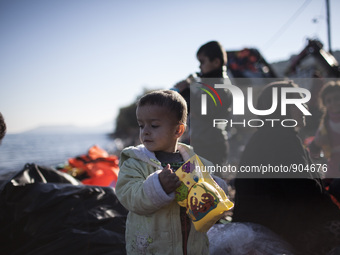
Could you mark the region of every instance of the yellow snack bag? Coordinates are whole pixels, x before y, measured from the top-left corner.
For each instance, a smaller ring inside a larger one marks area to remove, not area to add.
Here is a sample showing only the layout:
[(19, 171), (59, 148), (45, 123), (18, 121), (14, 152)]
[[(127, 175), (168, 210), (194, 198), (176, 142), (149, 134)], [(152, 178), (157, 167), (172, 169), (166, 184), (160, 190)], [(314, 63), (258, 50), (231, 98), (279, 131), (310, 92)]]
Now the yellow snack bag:
[(176, 174), (182, 182), (180, 187), (176, 189), (175, 194), (175, 198), (179, 205), (183, 207), (187, 207), (187, 200), (189, 192), (189, 191), (194, 184), (198, 182), (199, 178), (199, 177), (195, 172), (195, 168), (196, 164), (194, 156), (193, 156), (178, 169), (176, 170)]
[(177, 201), (179, 205), (187, 208), (187, 213), (192, 220), (196, 230), (202, 232), (208, 231), (210, 227), (214, 225), (217, 220), (219, 220), (223, 213), (224, 212), (229, 210), (233, 207), (233, 203), (228, 198), (225, 193), (213, 179), (209, 173), (205, 169), (201, 161), (197, 155), (194, 155), (177, 170), (176, 174), (182, 182), (181, 186), (177, 188), (175, 193)]

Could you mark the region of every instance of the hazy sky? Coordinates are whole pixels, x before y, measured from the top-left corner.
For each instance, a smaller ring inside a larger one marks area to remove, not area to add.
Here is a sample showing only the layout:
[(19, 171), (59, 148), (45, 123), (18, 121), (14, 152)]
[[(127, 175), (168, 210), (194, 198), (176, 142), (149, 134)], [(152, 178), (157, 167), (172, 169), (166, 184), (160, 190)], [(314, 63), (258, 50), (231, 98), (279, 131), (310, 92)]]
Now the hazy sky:
[[(307, 38), (317, 38), (323, 42), (326, 50), (328, 49), (325, 0), (256, 0), (214, 0), (210, 1), (190, 0), (156, 1), (72, 0), (0, 0), (0, 110), (5, 117), (9, 133), (15, 133), (42, 125), (97, 125), (107, 122), (113, 122), (120, 107), (128, 105), (146, 88), (169, 88), (192, 73), (199, 70), (195, 54), (199, 46), (211, 40), (219, 40), (227, 50), (241, 49), (245, 47), (257, 47), (269, 63), (287, 59), (290, 55), (299, 53), (305, 46)], [(340, 1), (330, 0), (331, 12), (332, 50), (340, 49), (340, 16), (334, 12), (340, 10)]]

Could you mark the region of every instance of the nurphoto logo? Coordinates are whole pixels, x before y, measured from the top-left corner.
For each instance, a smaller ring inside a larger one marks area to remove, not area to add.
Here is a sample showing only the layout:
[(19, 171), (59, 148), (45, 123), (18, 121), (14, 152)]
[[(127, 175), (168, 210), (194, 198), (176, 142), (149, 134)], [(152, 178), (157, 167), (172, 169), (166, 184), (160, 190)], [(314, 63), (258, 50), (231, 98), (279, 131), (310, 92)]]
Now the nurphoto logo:
[[(311, 113), (305, 108), (303, 104), (307, 103), (310, 99), (311, 95), (310, 91), (304, 88), (281, 87), (281, 114), (286, 116), (286, 105), (291, 104), (296, 105), (301, 111), (305, 115), (311, 115)], [(215, 84), (214, 88), (228, 89), (231, 93), (233, 97), (233, 107), (232, 107), (234, 115), (244, 115), (244, 97), (243, 93), (241, 89), (234, 85), (228, 84)], [(248, 108), (252, 114), (264, 116), (272, 114), (277, 108), (278, 102), (278, 88), (273, 88), (272, 92), (273, 100), (272, 105), (270, 109), (262, 110), (255, 109), (253, 101), (253, 88), (248, 86), (247, 91), (247, 102)], [(206, 116), (207, 112), (207, 99), (206, 94), (202, 94), (202, 108), (201, 114)], [(287, 98), (287, 93), (294, 93), (303, 94), (306, 96), (303, 98)], [(205, 86), (209, 87), (219, 99), (222, 107), (221, 99), (215, 89), (210, 86), (206, 84), (200, 83)], [(204, 88), (199, 88), (208, 93), (214, 101), (217, 106), (216, 101), (212, 94)]]
[[(274, 87), (272, 90), (272, 106), (268, 109), (256, 109), (253, 100), (253, 87), (247, 87), (247, 106), (249, 111), (253, 114), (259, 116), (266, 116), (275, 112), (278, 106), (278, 102), (280, 101), (281, 115), (286, 117), (287, 113), (287, 105), (294, 105), (301, 111), (304, 116), (308, 116), (312, 115), (304, 105), (311, 99), (311, 95), (310, 91), (304, 88), (296, 87), (286, 87), (278, 88)], [(232, 96), (232, 111), (233, 115), (245, 115), (245, 97), (243, 92), (239, 87), (232, 85), (229, 80), (229, 84), (226, 83), (222, 84), (215, 84), (214, 87), (203, 83), (199, 83), (207, 88), (200, 87), (198, 88), (205, 92), (201, 94), (201, 115), (207, 115), (207, 93), (214, 102), (215, 106), (217, 106), (217, 104), (214, 94), (219, 101), (222, 107), (223, 103), (216, 89), (220, 89), (229, 90)], [(277, 119), (250, 119), (246, 121), (246, 119), (240, 122), (233, 122), (233, 120), (221, 119), (213, 119), (213, 128), (220, 124), (226, 125), (229, 121), (230, 125), (235, 124), (252, 127), (259, 127), (263, 126), (265, 121), (271, 122), (272, 126), (278, 121), (285, 127), (293, 127), (298, 124), (296, 120), (292, 119), (285, 119), (281, 120)], [(288, 98), (288, 94), (299, 94), (294, 98)], [(278, 100), (279, 95), (278, 90), (280, 90), (281, 100)]]

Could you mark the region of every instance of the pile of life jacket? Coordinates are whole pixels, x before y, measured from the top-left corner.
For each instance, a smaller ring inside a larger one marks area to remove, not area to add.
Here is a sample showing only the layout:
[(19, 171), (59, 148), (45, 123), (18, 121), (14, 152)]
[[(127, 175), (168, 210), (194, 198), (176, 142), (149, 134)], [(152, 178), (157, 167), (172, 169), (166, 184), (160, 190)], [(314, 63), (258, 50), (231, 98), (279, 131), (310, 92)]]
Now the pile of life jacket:
[(84, 184), (88, 185), (103, 186), (108, 186), (115, 187), (117, 180), (119, 169), (119, 158), (115, 155), (109, 155), (108, 152), (95, 145), (89, 149), (87, 154), (81, 155), (73, 158), (69, 158), (67, 164), (58, 169), (63, 172), (67, 173), (71, 175), (75, 178), (79, 180)]

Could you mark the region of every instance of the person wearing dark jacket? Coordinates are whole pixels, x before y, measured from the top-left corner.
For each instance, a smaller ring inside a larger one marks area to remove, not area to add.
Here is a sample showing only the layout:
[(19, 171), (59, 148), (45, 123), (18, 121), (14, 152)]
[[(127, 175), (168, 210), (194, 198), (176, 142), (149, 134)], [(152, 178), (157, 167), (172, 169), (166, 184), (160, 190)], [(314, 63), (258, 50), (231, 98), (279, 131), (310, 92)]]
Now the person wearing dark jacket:
[[(280, 92), (278, 96), (279, 100), (277, 110), (269, 116), (264, 117), (268, 119), (277, 119), (275, 125), (271, 122), (267, 122), (255, 132), (249, 141), (241, 157), (239, 169), (251, 168), (264, 170), (267, 166), (267, 173), (238, 173), (235, 182), (236, 193), (235, 198), (235, 205), (233, 217), (233, 222), (250, 222), (260, 224), (273, 231), (291, 244), (296, 250), (296, 254), (326, 254), (340, 245), (340, 211), (332, 201), (322, 185), (318, 172), (314, 167), (307, 151), (303, 146), (295, 128), (282, 126), (279, 122), (285, 119), (295, 119), (298, 127), (304, 127), (304, 117), (299, 109), (294, 105), (288, 105), (287, 116), (282, 116), (281, 111)], [(257, 108), (261, 110), (268, 109), (272, 106), (272, 90), (275, 86), (279, 92), (281, 87), (297, 87), (293, 82), (283, 82), (271, 83), (265, 87), (259, 98)], [(276, 171), (269, 173), (270, 167)]]
[(216, 106), (212, 99), (207, 100), (208, 115), (201, 116), (201, 100), (202, 90), (195, 89), (196, 86), (204, 88), (214, 94), (211, 90), (215, 84), (219, 84), (223, 83), (228, 79), (226, 66), (227, 62), (227, 54), (222, 45), (216, 41), (211, 41), (199, 47), (196, 56), (200, 64), (200, 73), (190, 75), (187, 79), (176, 84), (174, 88), (183, 96), (187, 103), (190, 116), (188, 125), (191, 138), (187, 138), (186, 142), (193, 146), (195, 152), (217, 165), (221, 165), (226, 164), (229, 151), (227, 131), (225, 127), (217, 128), (213, 128), (213, 119), (226, 119), (230, 118), (230, 107), (232, 103), (232, 96), (230, 91), (222, 89), (217, 91), (221, 104)]

